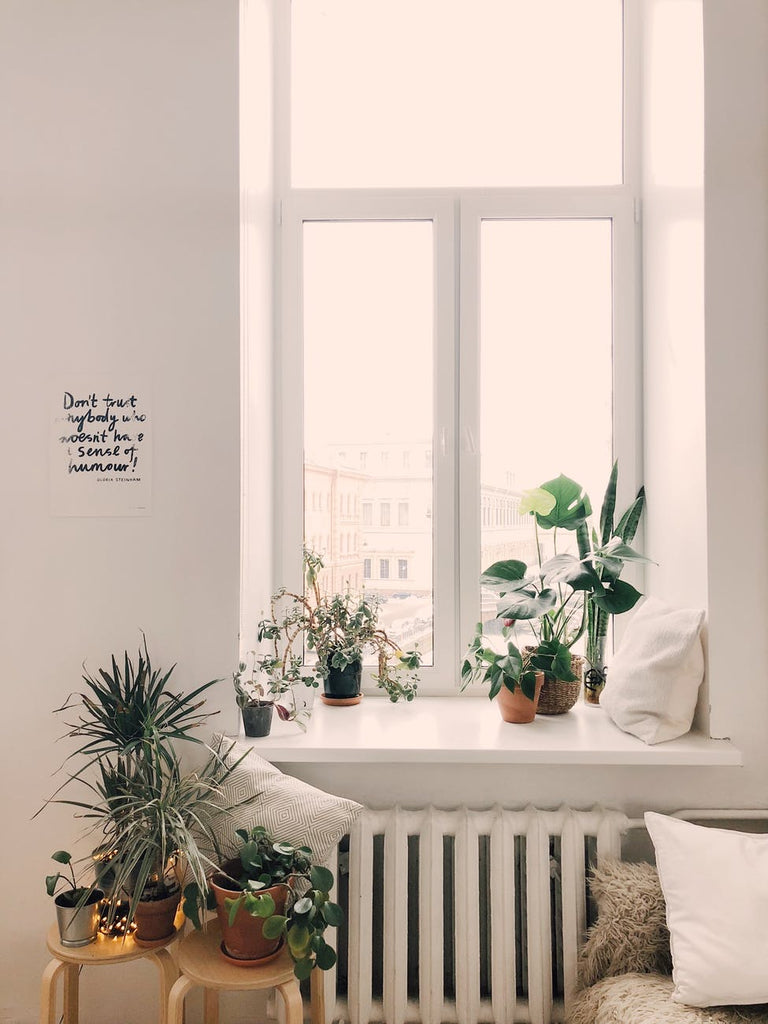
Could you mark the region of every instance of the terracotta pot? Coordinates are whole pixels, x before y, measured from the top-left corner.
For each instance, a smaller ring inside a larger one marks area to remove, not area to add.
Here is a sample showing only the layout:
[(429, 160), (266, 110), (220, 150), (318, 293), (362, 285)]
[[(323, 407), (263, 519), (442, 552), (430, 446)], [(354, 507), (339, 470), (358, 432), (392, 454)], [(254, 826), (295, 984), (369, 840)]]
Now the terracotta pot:
[(519, 724), (532, 722), (535, 718), (539, 697), (544, 680), (544, 672), (537, 672), (535, 694), (533, 700), (527, 697), (518, 685), (512, 693), (504, 684), (496, 698), (497, 705), (504, 722), (515, 723)]
[(162, 899), (138, 901), (133, 919), (137, 927), (134, 937), (137, 942), (156, 942), (170, 937), (174, 932), (174, 921), (181, 898), (181, 891), (176, 892)]
[[(275, 953), (279, 946), (281, 939), (266, 939), (263, 935), (264, 918), (251, 916), (242, 906), (239, 907), (233, 923), (229, 924), (229, 909), (225, 906), (224, 899), (235, 899), (240, 891), (229, 887), (233, 884), (223, 876), (226, 874), (236, 878), (242, 874), (242, 868), (239, 860), (224, 863), (221, 872), (215, 873), (211, 879), (211, 887), (216, 899), (216, 911), (222, 933), (224, 952), (232, 959), (247, 961), (263, 959)], [(288, 884), (281, 884), (259, 891), (270, 894), (275, 904), (275, 914), (284, 914), (289, 891)]]

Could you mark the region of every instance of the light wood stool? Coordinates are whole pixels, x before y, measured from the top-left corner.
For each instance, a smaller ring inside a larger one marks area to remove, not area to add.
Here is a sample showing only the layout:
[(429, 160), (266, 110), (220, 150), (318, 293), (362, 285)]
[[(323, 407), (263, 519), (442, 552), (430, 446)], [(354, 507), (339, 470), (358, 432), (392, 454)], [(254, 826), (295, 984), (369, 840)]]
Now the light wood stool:
[(239, 991), (253, 991), (274, 988), (279, 992), (285, 1006), (285, 1024), (302, 1024), (303, 1014), (300, 987), (293, 970), (294, 965), (287, 948), (283, 948), (275, 958), (262, 965), (245, 967), (229, 962), (220, 952), (221, 934), (218, 922), (209, 921), (205, 931), (190, 932), (182, 941), (178, 949), (178, 960), (180, 976), (171, 989), (168, 1004), (168, 1024), (183, 1024), (184, 999), (188, 992), (197, 986), (204, 989), (204, 1024), (219, 1024), (218, 992), (222, 990)]
[(79, 972), (81, 967), (110, 965), (145, 958), (156, 965), (160, 978), (160, 1000), (159, 1023), (165, 1024), (170, 991), (179, 974), (172, 958), (165, 947), (177, 936), (177, 932), (161, 945), (150, 947), (139, 947), (131, 935), (125, 939), (109, 937), (99, 934), (93, 943), (79, 947), (66, 947), (61, 944), (58, 927), (54, 922), (47, 936), (47, 947), (53, 958), (45, 969), (42, 978), (40, 1024), (56, 1024), (56, 988), (59, 977), (63, 974), (63, 1024), (78, 1024), (79, 1010)]

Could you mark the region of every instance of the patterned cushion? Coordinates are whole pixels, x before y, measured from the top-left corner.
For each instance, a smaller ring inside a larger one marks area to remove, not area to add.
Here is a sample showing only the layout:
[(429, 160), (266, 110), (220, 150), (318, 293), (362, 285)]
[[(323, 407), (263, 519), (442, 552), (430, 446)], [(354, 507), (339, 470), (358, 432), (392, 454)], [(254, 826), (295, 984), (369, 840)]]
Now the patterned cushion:
[(233, 855), (240, 842), (235, 833), (236, 829), (263, 825), (278, 840), (286, 841), (296, 846), (306, 845), (312, 849), (316, 863), (324, 863), (341, 838), (347, 833), (362, 809), (361, 804), (325, 792), (283, 773), (258, 755), (249, 745), (215, 736), (211, 745), (222, 750), (226, 763), (232, 764), (243, 758), (229, 777), (223, 788), (223, 800), (228, 807), (258, 793), (258, 799), (222, 817), (216, 828), (222, 852), (228, 857)]
[(704, 1009), (691, 1007), (672, 1001), (673, 983), (671, 977), (654, 974), (631, 973), (605, 979), (578, 994), (566, 1015), (566, 1024), (744, 1024), (748, 1022), (768, 1022), (768, 1006), (713, 1007)]
[(598, 903), (598, 920), (590, 929), (579, 961), (579, 977), (582, 985), (591, 985), (602, 978), (633, 972), (669, 974), (671, 970), (670, 943), (665, 914), (666, 908), (657, 871), (654, 866), (646, 863), (631, 863), (606, 858), (592, 873), (591, 891)]

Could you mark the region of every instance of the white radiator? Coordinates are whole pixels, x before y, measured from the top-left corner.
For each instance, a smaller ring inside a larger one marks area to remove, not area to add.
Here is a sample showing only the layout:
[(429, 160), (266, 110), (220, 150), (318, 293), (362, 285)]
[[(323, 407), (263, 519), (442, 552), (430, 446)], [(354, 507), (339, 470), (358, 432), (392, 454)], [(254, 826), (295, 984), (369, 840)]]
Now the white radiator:
[(621, 854), (621, 836), (628, 824), (624, 814), (600, 809), (545, 811), (530, 807), (523, 810), (404, 810), (397, 807), (383, 811), (365, 810), (330, 866), (338, 873), (338, 898), (347, 911), (347, 924), (338, 936), (339, 964), (323, 977), (327, 1024), (333, 1021), (437, 1024), (454, 1021), (460, 1024), (546, 1024), (560, 1019), (574, 991), (577, 955), (587, 924), (586, 873), (590, 862)]

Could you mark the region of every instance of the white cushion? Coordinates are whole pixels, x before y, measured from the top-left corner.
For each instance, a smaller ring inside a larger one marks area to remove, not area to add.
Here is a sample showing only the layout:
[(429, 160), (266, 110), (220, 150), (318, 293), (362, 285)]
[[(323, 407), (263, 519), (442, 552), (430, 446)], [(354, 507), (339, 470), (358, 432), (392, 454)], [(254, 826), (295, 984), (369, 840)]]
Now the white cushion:
[(704, 827), (648, 811), (644, 819), (655, 849), (658, 870), (666, 904), (673, 965), (674, 1001), (698, 1007), (768, 1003), (768, 836)]
[(231, 765), (243, 757), (224, 785), (221, 799), (227, 807), (258, 793), (258, 799), (223, 816), (217, 823), (217, 837), (224, 855), (231, 856), (241, 842), (234, 832), (237, 828), (249, 829), (255, 825), (264, 825), (275, 839), (288, 842), (295, 846), (306, 845), (312, 849), (315, 863), (324, 863), (341, 838), (345, 835), (362, 810), (362, 805), (354, 801), (327, 793), (282, 772), (257, 754), (249, 744), (230, 740), (216, 735), (211, 745), (226, 751), (225, 762)]
[(606, 686), (601, 696), (601, 706), (618, 727), (650, 744), (671, 740), (688, 732), (693, 721), (698, 691), (704, 672), (704, 658), (700, 634), (705, 612), (697, 609), (674, 608), (654, 598), (647, 598), (638, 608), (627, 628), (619, 649), (609, 667)]

